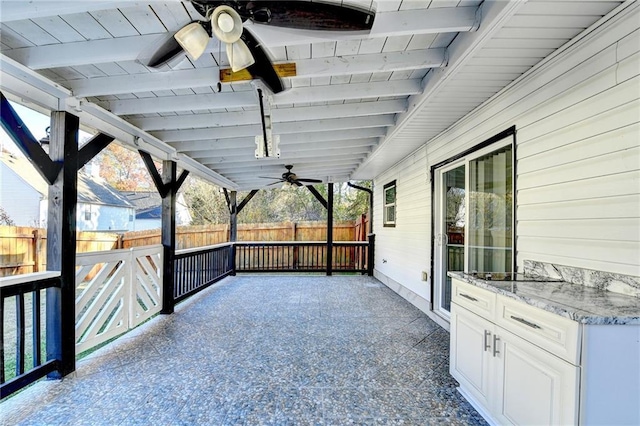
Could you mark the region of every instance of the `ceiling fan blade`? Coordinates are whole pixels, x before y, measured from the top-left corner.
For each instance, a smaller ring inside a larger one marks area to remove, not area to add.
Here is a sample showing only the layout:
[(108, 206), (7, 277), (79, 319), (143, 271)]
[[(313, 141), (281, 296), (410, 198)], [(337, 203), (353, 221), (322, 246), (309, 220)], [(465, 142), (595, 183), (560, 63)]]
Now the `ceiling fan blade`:
[(342, 5), (330, 3), (301, 1), (257, 1), (248, 3), (247, 8), (253, 22), (289, 28), (315, 30), (347, 31), (370, 30), (374, 22), (375, 12), (350, 5)]
[(282, 178), (276, 177), (270, 177), (262, 176), (258, 176), (258, 178), (266, 179), (283, 180)]
[(167, 35), (165, 39), (161, 41), (160, 45), (149, 59), (140, 57), (140, 62), (144, 63), (147, 66), (157, 68), (169, 62), (185, 52), (174, 36), (175, 32), (172, 33)]
[(270, 59), (267, 54), (258, 41), (246, 28), (243, 28), (243, 32), (241, 39), (245, 43), (252, 55), (255, 61), (254, 64), (246, 68), (249, 73), (255, 78), (261, 79), (268, 88), (275, 94), (282, 92), (284, 88), (281, 80), (274, 69)]
[(318, 179), (309, 179), (299, 178), (295, 180), (299, 182), (320, 183), (324, 182), (323, 181)]

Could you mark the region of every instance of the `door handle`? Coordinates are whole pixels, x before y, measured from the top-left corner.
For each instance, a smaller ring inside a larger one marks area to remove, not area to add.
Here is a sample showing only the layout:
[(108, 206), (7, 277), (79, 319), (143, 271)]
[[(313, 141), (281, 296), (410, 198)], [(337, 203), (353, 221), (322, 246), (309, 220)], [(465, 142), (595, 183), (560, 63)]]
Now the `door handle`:
[(495, 357), (500, 353), (498, 349), (498, 341), (501, 339), (496, 335), (494, 333), (493, 340), (493, 356)]
[(488, 342), (487, 338), (490, 338), (491, 334), (491, 332), (487, 330), (485, 330), (484, 333), (484, 351), (487, 351), (491, 349), (491, 344), (490, 339)]

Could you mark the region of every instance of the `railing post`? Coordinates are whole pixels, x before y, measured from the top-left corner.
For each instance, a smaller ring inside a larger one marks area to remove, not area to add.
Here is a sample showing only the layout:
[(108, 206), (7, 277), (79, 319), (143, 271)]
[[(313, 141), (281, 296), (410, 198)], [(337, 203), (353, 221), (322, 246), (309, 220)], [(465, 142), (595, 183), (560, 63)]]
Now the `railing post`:
[(35, 228), (32, 232), (33, 237), (32, 242), (32, 258), (34, 263), (33, 272), (39, 272), (40, 268), (40, 251), (39, 253), (40, 237), (39, 230)]
[(333, 197), (334, 183), (328, 183), (327, 194), (327, 254), (326, 258), (327, 266), (327, 276), (331, 276), (333, 271)]
[(128, 275), (129, 288), (124, 291), (125, 297), (123, 308), (125, 312), (128, 312), (128, 326), (127, 330), (133, 329), (135, 326), (135, 303), (137, 303), (136, 292), (137, 281), (136, 276), (137, 261), (135, 255), (134, 248), (130, 248), (128, 253), (127, 260), (127, 265), (125, 265), (128, 270), (125, 275)]
[(367, 266), (367, 270), (368, 276), (374, 276), (374, 270), (375, 248), (375, 234), (368, 234), (368, 247)]
[(230, 244), (229, 251), (229, 268), (231, 272), (230, 273), (231, 277), (236, 275), (236, 249), (235, 242), (231, 242)]

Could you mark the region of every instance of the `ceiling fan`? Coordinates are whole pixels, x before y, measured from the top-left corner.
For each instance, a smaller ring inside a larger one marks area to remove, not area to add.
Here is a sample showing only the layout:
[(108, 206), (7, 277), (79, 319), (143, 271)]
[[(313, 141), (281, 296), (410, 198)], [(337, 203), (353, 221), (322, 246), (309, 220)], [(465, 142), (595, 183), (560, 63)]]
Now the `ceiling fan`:
[(148, 60), (142, 60), (146, 65), (152, 67), (161, 66), (187, 51), (195, 60), (204, 53), (210, 37), (214, 36), (226, 45), (227, 54), (234, 72), (246, 68), (253, 78), (260, 78), (273, 93), (278, 93), (284, 90), (282, 83), (273, 66), (269, 57), (259, 41), (242, 23), (249, 21), (258, 24), (289, 28), (311, 30), (352, 31), (371, 30), (376, 12), (349, 5), (325, 2), (262, 0), (255, 1), (239, 0), (190, 0), (196, 10), (203, 16), (204, 20), (193, 21), (162, 41)]
[(270, 179), (274, 179), (277, 181), (266, 185), (268, 186), (277, 184), (281, 182), (287, 183), (292, 185), (301, 186), (307, 184), (318, 183), (322, 183), (322, 180), (317, 179), (299, 178), (297, 176), (294, 172), (292, 172), (293, 165), (285, 165), (287, 172), (283, 173), (281, 178), (269, 177), (259, 176), (259, 178)]

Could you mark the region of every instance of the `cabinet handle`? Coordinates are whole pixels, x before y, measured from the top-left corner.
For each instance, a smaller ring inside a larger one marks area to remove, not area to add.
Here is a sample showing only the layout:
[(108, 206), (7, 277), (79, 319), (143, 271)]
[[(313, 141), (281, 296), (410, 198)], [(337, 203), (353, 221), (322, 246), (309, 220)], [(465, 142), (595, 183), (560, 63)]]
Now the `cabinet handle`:
[(485, 330), (484, 333), (484, 351), (487, 351), (491, 349), (491, 344), (490, 339), (488, 343), (487, 339), (491, 336), (491, 332), (487, 330)]
[(531, 322), (519, 317), (511, 316), (511, 320), (512, 319), (523, 324), (535, 329), (543, 329), (540, 326), (532, 322)]
[(463, 297), (474, 302), (476, 302), (479, 300), (475, 298), (466, 294), (462, 293), (459, 293), (460, 297)]
[(498, 349), (498, 345), (497, 342), (501, 339), (496, 335), (494, 333), (493, 340), (493, 356), (496, 357), (496, 355), (500, 353)]

